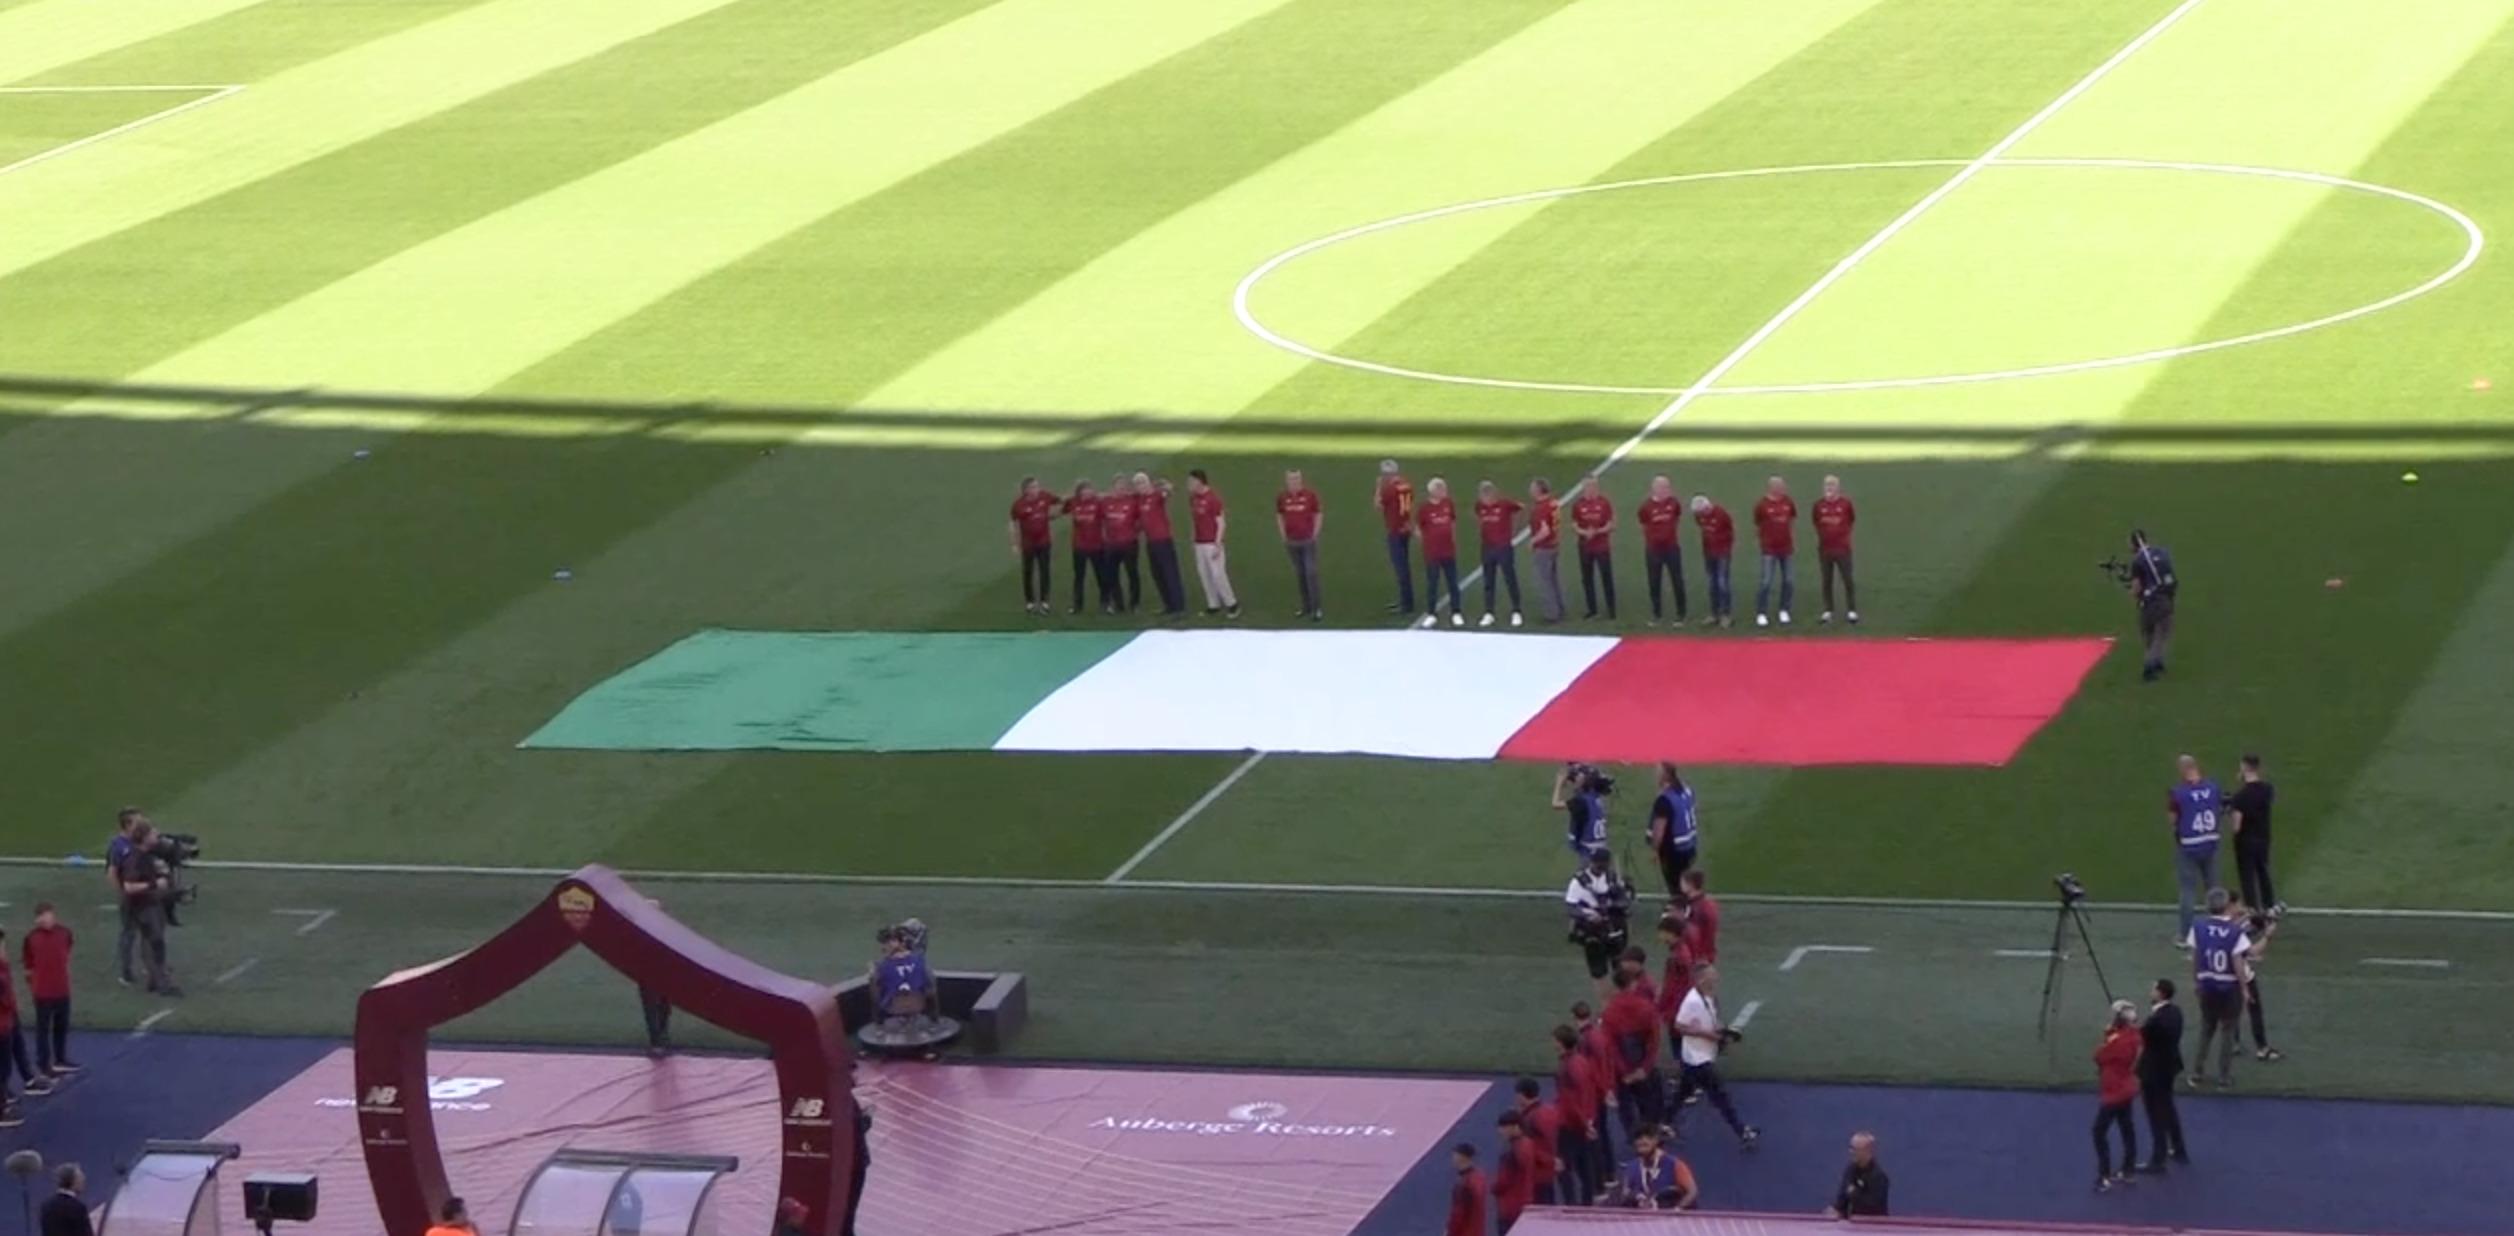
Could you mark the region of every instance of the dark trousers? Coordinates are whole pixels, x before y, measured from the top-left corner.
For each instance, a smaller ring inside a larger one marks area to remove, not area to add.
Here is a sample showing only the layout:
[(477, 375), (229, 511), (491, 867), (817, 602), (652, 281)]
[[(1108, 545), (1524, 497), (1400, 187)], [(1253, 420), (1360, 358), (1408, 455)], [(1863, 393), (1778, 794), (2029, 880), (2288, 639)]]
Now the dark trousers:
[(2139, 627), (2145, 652), (2144, 665), (2148, 670), (2161, 670), (2165, 664), (2173, 633), (2175, 604), (2172, 595), (2157, 594), (2139, 604)]
[(1387, 551), (1397, 589), (1395, 604), (1398, 612), (1411, 614), (1416, 607), (1411, 560), (1412, 537), (1404, 533), (1387, 533), (1386, 538)]
[(22, 1083), (30, 1083), (45, 1076), (35, 1068), (26, 1046), (22, 1027), (14, 1020), (5, 1032), (6, 1044), (0, 1044), (0, 1090), (5, 1090), (9, 1069), (13, 1064), (16, 1075)]
[(1308, 541), (1286, 542), (1286, 551), (1295, 571), (1302, 616), (1314, 617), (1323, 610), (1323, 589), (1319, 571), (1317, 542), (1313, 539)]
[(1427, 612), (1437, 611), (1444, 587), (1447, 594), (1450, 612), (1454, 615), (1463, 611), (1456, 557), (1436, 558), (1427, 555), (1424, 605)]
[(1126, 611), (1131, 612), (1139, 608), (1142, 588), (1140, 565), (1141, 557), (1140, 542), (1129, 541), (1108, 551), (1113, 599)]
[[(122, 909), (126, 934), (125, 945), (135, 940), (147, 973), (146, 983), (148, 991), (155, 992), (171, 985), (167, 967), (165, 935), (166, 925), (164, 907), (152, 901), (135, 903), (127, 898)], [(129, 947), (124, 950), (124, 976), (129, 977)]]
[(1161, 601), (1163, 613), (1172, 615), (1185, 613), (1186, 600), (1175, 542), (1170, 540), (1148, 540), (1146, 544), (1146, 553), (1155, 588)]
[(1695, 1092), (1701, 1092), (1733, 1130), (1742, 1136), (1746, 1128), (1725, 1088), (1714, 1064), (1683, 1065), (1670, 1109), (1679, 1112)]
[(1086, 583), (1096, 585), (1101, 604), (1105, 609), (1110, 602), (1109, 579), (1102, 551), (1095, 549), (1074, 548), (1071, 553), (1073, 599), (1070, 608), (1070, 612), (1079, 613), (1085, 605)]
[(1663, 1078), (1653, 1069), (1644, 1072), (1638, 1082), (1619, 1082), (1616, 1091), (1616, 1107), (1628, 1140), (1633, 1131), (1660, 1126), (1665, 1120), (1664, 1103), (1666, 1092)]
[(1496, 591), (1497, 585), (1506, 585), (1511, 612), (1515, 615), (1522, 611), (1521, 592), (1516, 567), (1515, 546), (1504, 545), (1499, 547), (1484, 547), (1481, 560), (1484, 610), (1487, 614), (1495, 613)]
[(1653, 618), (1661, 617), (1662, 575), (1672, 578), (1675, 619), (1681, 623), (1687, 617), (1688, 599), (1681, 549), (1675, 546), (1663, 548), (1645, 548), (1645, 564)]
[(638, 990), (648, 1045), (656, 1049), (667, 1049), (670, 1045), (669, 1023), (672, 1010), (670, 1005), (661, 995), (641, 986)]
[(2264, 911), (2277, 904), (2269, 866), (2269, 842), (2244, 842), (2244, 834), (2238, 834), (2235, 850), (2236, 864), (2242, 896), (2246, 904)]
[(2190, 1064), (2195, 1077), (2207, 1077), (2211, 1044), (2214, 1039), (2218, 1047), (2216, 1079), (2221, 1084), (2230, 1080), (2233, 1057), (2239, 1045), (2243, 995), (2241, 988), (2230, 986), (2197, 985), (2202, 1024), (2198, 1049)]
[(2266, 1032), (2264, 1007), (2260, 995), (2258, 980), (2254, 978), (2245, 984), (2247, 1014), (2256, 1049), (2266, 1049), (2270, 1047)]
[(1595, 1153), (1590, 1146), (1592, 1138), (1565, 1122), (1557, 1134), (1557, 1194), (1560, 1205), (1587, 1206), (1595, 1196), (1602, 1182), (1596, 1179)]
[(71, 1007), (70, 1000), (66, 997), (57, 999), (39, 999), (35, 1001), (36, 1017), (36, 1051), (39, 1068), (49, 1072), (54, 1066), (71, 1064), (67, 1046)]
[(138, 922), (130, 903), (126, 900), (120, 904), (119, 933), (116, 952), (119, 977), (124, 984), (135, 982), (133, 966), (134, 949), (139, 937)]
[(2150, 1166), (2162, 1164), (2169, 1156), (2177, 1161), (2188, 1162), (2188, 1154), (2176, 1103), (2173, 1076), (2141, 1078), (2141, 1098), (2146, 1111), (2152, 1146)]
[(1674, 900), (1682, 897), (1680, 880), (1696, 859), (1696, 849), (1660, 849), (1657, 854), (1658, 862), (1669, 897)]
[(1051, 550), (1049, 546), (1024, 547), (1021, 554), (1021, 569), (1023, 596), (1026, 604), (1045, 605), (1051, 600)]
[(2107, 1125), (2118, 1125), (2122, 1147), (2122, 1170), (2127, 1171), (2137, 1164), (2137, 1139), (2129, 1101), (2101, 1107), (2093, 1126), (2093, 1138), (2099, 1170), (2099, 1178), (2114, 1175), (2107, 1133)]
[(1733, 614), (1733, 587), (1730, 558), (1726, 556), (1712, 557), (1706, 555), (1704, 562), (1708, 603), (1714, 617), (1727, 618)]
[(1820, 554), (1820, 570), (1824, 608), (1829, 612), (1835, 608), (1835, 580), (1837, 572), (1840, 578), (1846, 610), (1856, 611), (1858, 607), (1852, 557), (1848, 552), (1837, 556)]
[(1610, 620), (1616, 617), (1616, 601), (1611, 551), (1594, 551), (1584, 548), (1579, 551), (1579, 562), (1586, 609), (1586, 617), (1595, 618), (1599, 611), (1599, 599), (1601, 588), (1604, 596), (1604, 612)]

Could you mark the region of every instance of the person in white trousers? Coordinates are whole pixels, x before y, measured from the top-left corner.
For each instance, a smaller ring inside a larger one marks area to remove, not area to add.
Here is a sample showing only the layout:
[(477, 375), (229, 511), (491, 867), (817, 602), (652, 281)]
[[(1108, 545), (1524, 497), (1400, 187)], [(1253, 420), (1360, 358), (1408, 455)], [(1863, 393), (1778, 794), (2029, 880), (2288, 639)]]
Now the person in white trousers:
[(1242, 611), (1228, 575), (1224, 542), (1227, 520), (1221, 495), (1212, 487), (1205, 470), (1190, 469), (1190, 502), (1195, 563), (1206, 605), (1204, 612), (1209, 616), (1218, 614), (1235, 620)]

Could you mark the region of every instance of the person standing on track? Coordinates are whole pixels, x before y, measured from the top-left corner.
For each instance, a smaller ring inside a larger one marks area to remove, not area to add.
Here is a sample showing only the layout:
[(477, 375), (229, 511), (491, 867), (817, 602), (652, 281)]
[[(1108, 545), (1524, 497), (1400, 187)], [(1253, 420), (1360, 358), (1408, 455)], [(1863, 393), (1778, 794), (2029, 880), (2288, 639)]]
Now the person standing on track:
[(1563, 1205), (1584, 1206), (1591, 1203), (1603, 1186), (1600, 1169), (1602, 1141), (1598, 1095), (1601, 1086), (1596, 1064), (1583, 1049), (1578, 1031), (1569, 1024), (1558, 1025), (1551, 1034), (1558, 1052), (1554, 1106), (1559, 1113), (1558, 1154), (1560, 1165), (1558, 1199)]
[(1427, 499), (1417, 511), (1426, 565), (1424, 608), (1426, 625), (1436, 625), (1444, 589), (1447, 598), (1451, 626), (1463, 627), (1465, 623), (1457, 562), (1456, 528), (1457, 512), (1444, 478), (1433, 476), (1426, 484)]
[(1508, 1110), (1497, 1116), (1497, 1128), (1501, 1143), (1490, 1187), (1494, 1202), (1497, 1235), (1504, 1236), (1513, 1228), (1525, 1209), (1535, 1201), (1539, 1170), (1539, 1163), (1535, 1147), (1526, 1134), (1522, 1118), (1516, 1110)]
[(1856, 516), (1855, 505), (1843, 494), (1839, 476), (1827, 475), (1822, 481), (1822, 495), (1813, 507), (1811, 519), (1817, 534), (1824, 609), (1820, 614), (1819, 625), (1830, 625), (1835, 607), (1835, 577), (1839, 574), (1848, 624), (1858, 625), (1859, 617), (1852, 558), (1852, 539)]
[(2261, 997), (2260, 966), (2271, 938), (2277, 929), (2279, 921), (2238, 897), (2230, 901), (2229, 917), (2244, 925), (2247, 948), (2245, 953), (2244, 1004), (2255, 1048), (2255, 1058), (2265, 1064), (2282, 1060), (2284, 1054), (2270, 1044), (2267, 1037), (2265, 1006)]
[(1600, 590), (1602, 586), (1605, 615), (1611, 623), (1617, 616), (1611, 550), (1611, 534), (1614, 512), (1611, 500), (1604, 495), (1598, 477), (1592, 475), (1584, 477), (1570, 511), (1574, 530), (1578, 538), (1579, 564), (1586, 606), (1585, 619), (1598, 618)]
[(2227, 804), (2240, 888), (2244, 902), (2266, 913), (2273, 920), (2284, 916), (2284, 903), (2276, 899), (2270, 869), (2271, 818), (2275, 787), (2263, 777), (2262, 758), (2256, 754), (2244, 754), (2239, 763), (2240, 786)]
[(2240, 1025), (2250, 974), (2249, 959), (2250, 943), (2241, 920), (2232, 913), (2233, 899), (2225, 889), (2211, 889), (2207, 898), (2208, 916), (2197, 923), (2193, 961), (2195, 984), (2201, 1011), (2202, 1030), (2192, 1068), (2193, 1086), (2211, 1085), (2208, 1075), (2210, 1049), (2213, 1041), (2219, 1048), (2215, 1086), (2231, 1087), (2232, 1061), (2240, 1043)]
[(1411, 561), (1411, 550), (1414, 525), (1414, 487), (1404, 475), (1395, 459), (1381, 461), (1373, 499), (1382, 517), (1388, 555), (1397, 590), (1395, 602), (1386, 607), (1387, 612), (1411, 616), (1416, 610)]
[(1318, 542), (1323, 529), (1323, 505), (1317, 492), (1307, 486), (1300, 470), (1286, 471), (1284, 487), (1276, 499), (1277, 525), (1295, 573), (1300, 607), (1298, 615), (1314, 623), (1323, 622), (1323, 599), (1318, 557)]
[(1664, 616), (1662, 605), (1662, 576), (1672, 577), (1675, 623), (1680, 628), (1687, 620), (1688, 598), (1678, 534), (1685, 508), (1669, 477), (1660, 474), (1650, 480), (1648, 497), (1637, 506), (1636, 517), (1643, 531), (1645, 567), (1651, 606), (1649, 625), (1656, 626)]
[(1523, 1134), (1532, 1145), (1537, 1166), (1535, 1202), (1540, 1205), (1569, 1205), (1563, 1186), (1567, 1168), (1560, 1152), (1561, 1112), (1557, 1106), (1542, 1101), (1542, 1088), (1537, 1078), (1522, 1076), (1514, 1085), (1514, 1108), (1521, 1120)]
[(1145, 473), (1138, 472), (1132, 477), (1139, 507), (1139, 519), (1145, 540), (1145, 552), (1156, 591), (1162, 602), (1162, 617), (1180, 617), (1186, 613), (1186, 599), (1174, 542), (1174, 531), (1167, 505), (1173, 487), (1167, 479), (1155, 480)]
[(2150, 1010), (2140, 1027), (2141, 1049), (2137, 1068), (2140, 1095), (2147, 1114), (2152, 1150), (2144, 1170), (2152, 1174), (2165, 1173), (2167, 1159), (2187, 1166), (2190, 1162), (2176, 1103), (2175, 1089), (2185, 1066), (2182, 1051), (2184, 1020), (2181, 1008), (2174, 1003), (2176, 987), (2170, 979), (2158, 979), (2152, 989)]
[(1695, 867), (1682, 874), (1692, 949), (1702, 962), (1716, 963), (1720, 913), (1720, 904), (1707, 892), (1707, 874), (1701, 867)]
[(1485, 1175), (1476, 1164), (1477, 1149), (1471, 1142), (1461, 1142), (1454, 1144), (1452, 1152), (1455, 1180), (1451, 1192), (1451, 1202), (1443, 1236), (1487, 1236), (1486, 1201), (1488, 1187)]
[(1102, 529), (1104, 553), (1110, 566), (1112, 586), (1118, 607), (1124, 612), (1133, 614), (1140, 606), (1142, 585), (1141, 570), (1141, 496), (1125, 473), (1112, 477), (1111, 487), (1102, 500)]
[(1681, 1071), (1670, 1110), (1679, 1112), (1698, 1090), (1738, 1135), (1742, 1148), (1752, 1151), (1759, 1143), (1759, 1131), (1742, 1121), (1718, 1073), (1717, 1060), (1722, 1047), (1742, 1034), (1720, 1020), (1717, 998), (1719, 975), (1716, 965), (1706, 961), (1695, 966), (1692, 987), (1679, 1005), (1674, 1024), (1679, 1037), (1678, 1056)]
[(1560, 506), (1546, 480), (1539, 478), (1530, 483), (1529, 521), (1532, 570), (1541, 618), (1549, 625), (1563, 621), (1567, 613), (1558, 570)]
[(1790, 626), (1794, 587), (1791, 567), (1794, 550), (1794, 522), (1799, 512), (1783, 478), (1777, 475), (1768, 478), (1765, 496), (1756, 503), (1753, 512), (1761, 553), (1758, 580), (1756, 626), (1771, 626), (1774, 583), (1778, 582), (1778, 625)]
[[(2132, 1181), (2131, 1170), (2138, 1162), (2136, 1133), (2130, 1110), (2140, 1090), (2135, 1071), (2140, 1049), (2136, 1007), (2123, 999), (2112, 1004), (2110, 1024), (2092, 1055), (2099, 1077), (2099, 1111), (2093, 1126), (2093, 1139), (2098, 1165), (2096, 1192), (2106, 1192)], [(2107, 1132), (2109, 1126), (2118, 1126), (2123, 1152), (2120, 1170), (2113, 1169)]]
[(1073, 600), (1068, 613), (1079, 614), (1083, 611), (1086, 580), (1095, 583), (1102, 613), (1113, 613), (1111, 578), (1103, 552), (1100, 498), (1088, 480), (1078, 480), (1071, 496), (1062, 502), (1061, 511), (1069, 519)]
[(1033, 615), (1044, 615), (1050, 611), (1052, 536), (1052, 522), (1058, 506), (1057, 500), (1045, 492), (1035, 476), (1026, 476), (1021, 479), (1019, 493), (1010, 508), (1008, 529), (1020, 568), (1025, 611)]
[(1691, 509), (1700, 534), (1706, 580), (1708, 610), (1701, 624), (1729, 627), (1733, 620), (1733, 579), (1731, 564), (1735, 535), (1733, 520), (1727, 510), (1706, 495), (1697, 494), (1692, 500)]
[(1218, 614), (1235, 619), (1240, 616), (1240, 606), (1228, 575), (1225, 542), (1227, 519), (1225, 505), (1221, 495), (1212, 487), (1206, 470), (1199, 468), (1189, 470), (1191, 527), (1196, 562), (1208, 617)]
[(1669, 899), (1681, 902), (1686, 897), (1682, 881), (1697, 857), (1699, 835), (1694, 792), (1683, 780), (1675, 763), (1662, 761), (1658, 770), (1658, 793), (1651, 810), (1647, 833), (1652, 853), (1657, 859)]
[(1487, 627), (1495, 623), (1497, 585), (1506, 584), (1510, 605), (1510, 626), (1523, 626), (1520, 586), (1515, 564), (1516, 517), (1523, 508), (1521, 503), (1503, 496), (1493, 481), (1479, 481), (1475, 511), (1479, 527), (1484, 612), (1477, 625)]
[(80, 1070), (81, 1066), (71, 1060), (67, 1048), (72, 993), (71, 978), (72, 930), (58, 922), (54, 906), (48, 902), (36, 903), (33, 924), (22, 942), (21, 957), (27, 972), (29, 990), (35, 1004), (37, 1065), (44, 1074), (57, 1079)]
[(2192, 948), (2196, 900), (2217, 889), (2216, 864), (2223, 797), (2215, 781), (2205, 778), (2195, 758), (2185, 753), (2177, 758), (2178, 781), (2169, 792), (2168, 813), (2177, 849), (2176, 868), (2180, 925), (2177, 947)]

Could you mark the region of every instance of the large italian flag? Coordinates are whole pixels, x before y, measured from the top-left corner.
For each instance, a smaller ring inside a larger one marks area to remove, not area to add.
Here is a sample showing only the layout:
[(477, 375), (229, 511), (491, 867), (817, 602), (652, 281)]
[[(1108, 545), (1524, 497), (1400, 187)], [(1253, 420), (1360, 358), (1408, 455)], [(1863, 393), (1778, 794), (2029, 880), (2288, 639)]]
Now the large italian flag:
[(1875, 639), (1813, 634), (1774, 639), (1679, 636), (1652, 638), (1427, 631), (1225, 631), (921, 633), (706, 631), (683, 640), (582, 695), (522, 745), (533, 747), (666, 750), (1185, 752), (1353, 753), (1421, 758), (1802, 764), (2004, 764), (2065, 703), (2109, 645), (2104, 639), (1968, 640)]

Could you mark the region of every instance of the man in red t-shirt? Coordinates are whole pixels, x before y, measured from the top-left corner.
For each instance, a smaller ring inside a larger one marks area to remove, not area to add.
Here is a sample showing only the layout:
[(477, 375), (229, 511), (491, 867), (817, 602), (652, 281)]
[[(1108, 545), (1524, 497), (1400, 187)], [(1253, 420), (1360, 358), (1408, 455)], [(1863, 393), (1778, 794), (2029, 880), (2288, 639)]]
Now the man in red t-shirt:
[(1637, 507), (1637, 519), (1643, 530), (1645, 564), (1651, 605), (1649, 625), (1656, 626), (1662, 617), (1662, 575), (1672, 577), (1676, 626), (1686, 623), (1688, 600), (1678, 533), (1685, 509), (1668, 476), (1660, 475), (1651, 478), (1648, 497)]
[(1096, 584), (1102, 613), (1114, 613), (1112, 578), (1103, 550), (1101, 509), (1102, 500), (1090, 482), (1080, 479), (1071, 495), (1061, 504), (1061, 512), (1071, 523), (1070, 538), (1074, 599), (1068, 613), (1081, 614), (1084, 602), (1086, 577)]
[(40, 901), (35, 907), (34, 926), (23, 939), (21, 953), (36, 1011), (36, 1054), (39, 1073), (56, 1078), (81, 1070), (67, 1055), (67, 1037), (70, 1019), (72, 930), (59, 923), (52, 903)]
[(1226, 515), (1222, 496), (1212, 486), (1205, 469), (1190, 469), (1190, 507), (1195, 556), (1208, 617), (1218, 614), (1235, 619), (1240, 616), (1240, 607), (1228, 575), (1225, 549)]
[(1688, 869), (1680, 880), (1684, 891), (1688, 928), (1688, 944), (1698, 962), (1716, 963), (1721, 907), (1707, 891), (1707, 878), (1702, 868)]
[(1456, 1175), (1451, 1194), (1451, 1204), (1443, 1236), (1485, 1236), (1487, 1230), (1486, 1209), (1487, 1182), (1484, 1174), (1476, 1165), (1476, 1149), (1472, 1143), (1460, 1142), (1453, 1147), (1453, 1165)]
[(1141, 576), (1140, 527), (1141, 497), (1126, 474), (1121, 473), (1114, 476), (1101, 504), (1103, 551), (1109, 566), (1112, 590), (1117, 607), (1124, 612), (1133, 613), (1140, 605), (1142, 581)]
[(1561, 1163), (1559, 1202), (1575, 1206), (1588, 1205), (1604, 1184), (1600, 1156), (1603, 1145), (1599, 1119), (1597, 1067), (1583, 1048), (1578, 1030), (1565, 1023), (1552, 1031), (1558, 1055), (1553, 1108), (1559, 1113), (1558, 1158)]
[(1822, 481), (1822, 495), (1812, 509), (1812, 521), (1817, 533), (1824, 608), (1820, 616), (1820, 626), (1831, 622), (1834, 607), (1835, 577), (1838, 571), (1843, 589), (1848, 624), (1855, 625), (1860, 622), (1852, 566), (1852, 538), (1856, 517), (1855, 504), (1843, 493), (1839, 476), (1827, 475)]
[(1524, 1136), (1532, 1146), (1537, 1167), (1535, 1201), (1541, 1205), (1571, 1205), (1563, 1186), (1569, 1173), (1561, 1156), (1560, 1134), (1563, 1123), (1561, 1113), (1555, 1105), (1542, 1102), (1542, 1087), (1536, 1078), (1523, 1076), (1515, 1084), (1514, 1110), (1519, 1115)]
[(1444, 478), (1436, 476), (1429, 479), (1426, 488), (1427, 500), (1417, 509), (1417, 519), (1422, 535), (1426, 565), (1424, 605), (1424, 626), (1436, 625), (1443, 591), (1448, 598), (1451, 626), (1465, 626), (1457, 565), (1456, 510)]
[(1526, 1207), (1534, 1202), (1539, 1168), (1534, 1146), (1527, 1136), (1519, 1113), (1514, 1110), (1501, 1113), (1496, 1120), (1501, 1146), (1490, 1188), (1495, 1203), (1496, 1233), (1505, 1236), (1511, 1230)]
[(1323, 505), (1316, 491), (1308, 487), (1300, 470), (1286, 471), (1284, 487), (1275, 500), (1278, 528), (1295, 571), (1300, 603), (1298, 615), (1315, 623), (1323, 621), (1323, 599), (1318, 560), (1318, 540), (1323, 528)]
[(1610, 538), (1614, 512), (1611, 501), (1603, 494), (1598, 478), (1592, 475), (1584, 478), (1570, 509), (1573, 528), (1578, 538), (1579, 563), (1586, 607), (1585, 618), (1594, 619), (1598, 616), (1599, 591), (1602, 583), (1606, 616), (1610, 622), (1616, 618), (1616, 603), (1612, 567)]
[(1690, 503), (1694, 518), (1700, 533), (1708, 593), (1709, 610), (1702, 625), (1716, 624), (1724, 628), (1731, 625), (1733, 613), (1733, 594), (1731, 564), (1735, 533), (1732, 517), (1724, 508), (1706, 495), (1697, 494)]
[(1777, 609), (1778, 625), (1789, 626), (1794, 593), (1791, 565), (1794, 548), (1794, 521), (1799, 511), (1782, 477), (1768, 477), (1766, 495), (1755, 504), (1753, 515), (1761, 552), (1757, 599), (1757, 627), (1769, 626), (1772, 612), (1770, 605), (1774, 582), (1778, 580), (1779, 604)]
[(1529, 527), (1533, 577), (1542, 621), (1549, 624), (1560, 623), (1567, 613), (1558, 571), (1559, 535), (1559, 505), (1547, 481), (1538, 478), (1530, 483)]
[(1162, 603), (1161, 617), (1181, 617), (1186, 613), (1186, 601), (1167, 504), (1172, 487), (1167, 478), (1156, 480), (1143, 472), (1136, 472), (1132, 479), (1138, 503), (1138, 519), (1145, 541), (1145, 553), (1156, 591)]
[(1506, 583), (1511, 608), (1510, 626), (1523, 626), (1520, 587), (1515, 565), (1516, 517), (1523, 508), (1521, 503), (1503, 496), (1493, 481), (1479, 481), (1475, 511), (1479, 526), (1484, 612), (1478, 625), (1488, 627), (1495, 624), (1496, 584)]
[(1411, 540), (1415, 523), (1414, 489), (1410, 481), (1404, 477), (1396, 460), (1387, 458), (1381, 462), (1372, 500), (1382, 517), (1388, 554), (1397, 589), (1397, 600), (1385, 608), (1388, 612), (1411, 616), (1416, 609), (1411, 564)]
[(1052, 522), (1058, 507), (1057, 500), (1045, 492), (1035, 477), (1022, 477), (1018, 495), (1011, 505), (1008, 524), (1013, 548), (1020, 565), (1025, 611), (1037, 616), (1049, 612), (1051, 585)]

